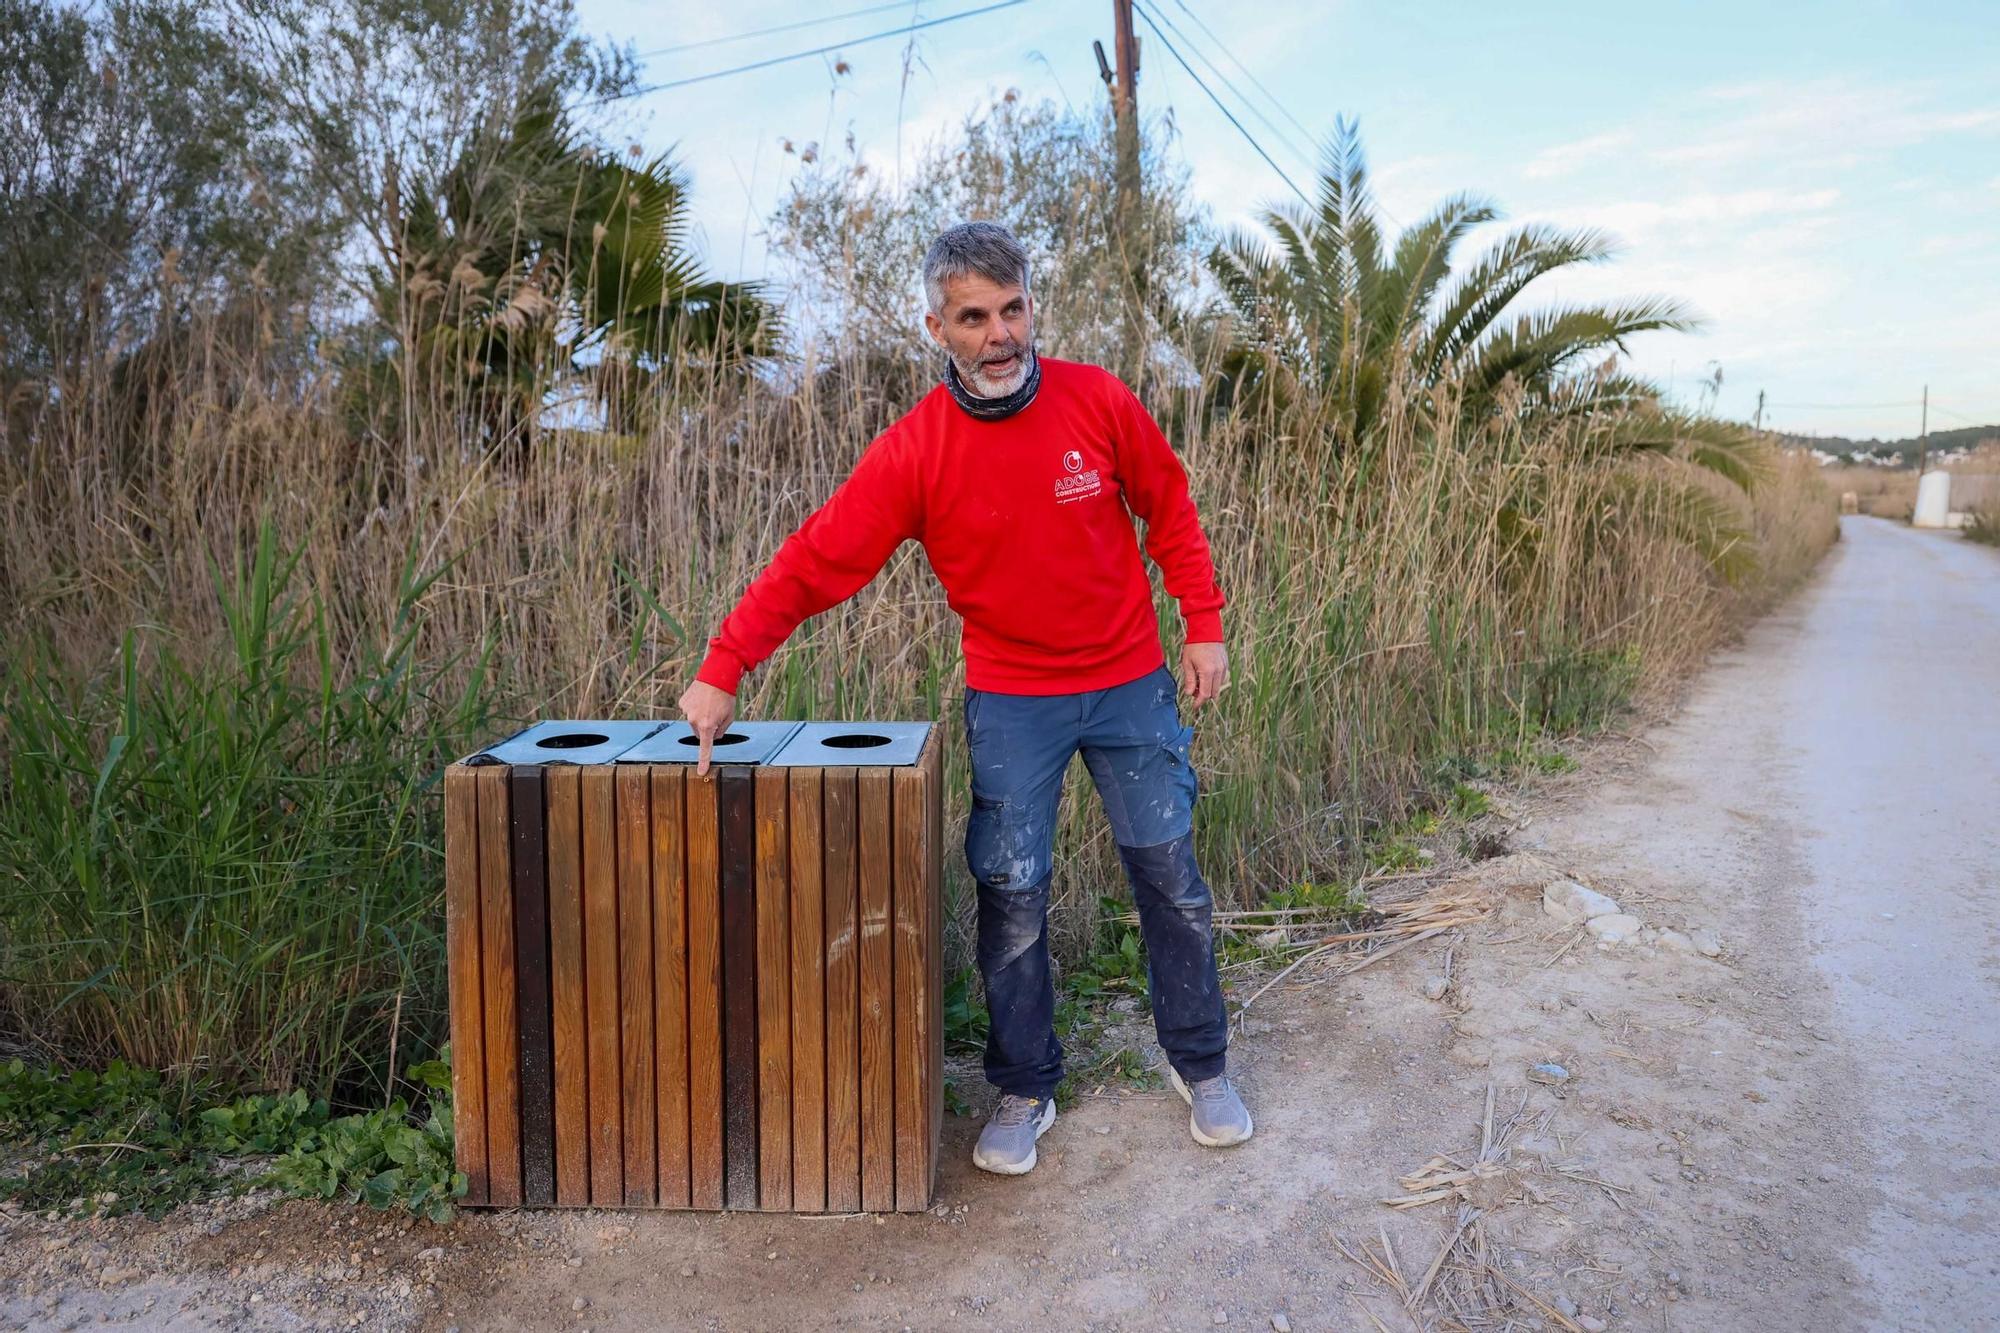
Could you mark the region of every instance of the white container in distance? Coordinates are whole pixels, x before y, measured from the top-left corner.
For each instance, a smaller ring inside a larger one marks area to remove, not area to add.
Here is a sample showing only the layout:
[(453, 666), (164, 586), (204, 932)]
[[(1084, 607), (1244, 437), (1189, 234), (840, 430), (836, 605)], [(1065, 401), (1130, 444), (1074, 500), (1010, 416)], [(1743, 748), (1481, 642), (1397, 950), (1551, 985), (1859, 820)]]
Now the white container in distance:
[(1950, 473), (1939, 470), (1925, 473), (1919, 479), (1912, 523), (1917, 528), (1945, 528), (1950, 526), (1949, 495), (1950, 491)]

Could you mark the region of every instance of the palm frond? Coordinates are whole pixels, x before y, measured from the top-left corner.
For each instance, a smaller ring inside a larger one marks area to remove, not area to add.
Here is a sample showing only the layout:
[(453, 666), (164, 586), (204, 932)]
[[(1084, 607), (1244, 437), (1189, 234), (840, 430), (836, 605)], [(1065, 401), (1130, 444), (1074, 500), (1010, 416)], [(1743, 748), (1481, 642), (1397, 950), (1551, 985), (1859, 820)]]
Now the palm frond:
[(1546, 384), (1580, 357), (1610, 349), (1627, 350), (1626, 340), (1638, 333), (1657, 330), (1694, 331), (1700, 322), (1681, 302), (1659, 296), (1596, 306), (1550, 308), (1522, 315), (1510, 326), (1494, 333), (1474, 349), (1466, 378), (1477, 393), (1493, 393), (1508, 377), (1527, 386)]

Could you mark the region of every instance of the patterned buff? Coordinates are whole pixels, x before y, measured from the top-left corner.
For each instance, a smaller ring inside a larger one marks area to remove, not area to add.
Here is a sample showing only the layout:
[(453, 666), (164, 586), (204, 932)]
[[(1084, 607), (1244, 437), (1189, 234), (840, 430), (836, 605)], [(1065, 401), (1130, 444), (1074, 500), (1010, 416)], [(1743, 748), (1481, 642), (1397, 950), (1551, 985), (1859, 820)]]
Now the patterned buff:
[(1029, 348), (1028, 370), (1019, 388), (1002, 397), (990, 398), (975, 394), (963, 383), (949, 354), (945, 358), (945, 383), (958, 406), (970, 415), (981, 420), (999, 420), (1012, 416), (1027, 407), (1036, 396), (1041, 380), (1041, 372), (1038, 355)]

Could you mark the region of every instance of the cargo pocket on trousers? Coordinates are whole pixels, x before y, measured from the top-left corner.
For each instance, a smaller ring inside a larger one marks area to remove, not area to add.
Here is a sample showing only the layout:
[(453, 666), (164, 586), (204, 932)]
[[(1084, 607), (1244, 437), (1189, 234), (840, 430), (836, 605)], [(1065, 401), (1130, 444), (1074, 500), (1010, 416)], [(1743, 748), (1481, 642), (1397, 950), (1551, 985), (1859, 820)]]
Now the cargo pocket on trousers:
[(1049, 845), (1052, 830), (1037, 827), (1040, 821), (1022, 807), (974, 795), (967, 828), (966, 849), (968, 868), (977, 883), (1001, 891), (1017, 892), (1034, 889), (1049, 875), (1052, 857)]

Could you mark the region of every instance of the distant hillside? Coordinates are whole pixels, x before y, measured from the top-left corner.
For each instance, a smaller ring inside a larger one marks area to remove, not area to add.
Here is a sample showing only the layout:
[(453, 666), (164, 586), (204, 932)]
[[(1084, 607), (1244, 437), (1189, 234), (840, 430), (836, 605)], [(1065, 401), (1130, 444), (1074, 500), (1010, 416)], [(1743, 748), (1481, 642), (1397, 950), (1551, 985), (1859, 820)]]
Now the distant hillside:
[[(1879, 456), (1896, 453), (1913, 462), (1919, 451), (1919, 440), (1914, 437), (1892, 441), (1875, 439), (1857, 440), (1844, 437), (1780, 433), (1780, 439), (1788, 444), (1815, 448), (1828, 453), (1844, 456), (1857, 451), (1874, 453)], [(1928, 449), (1934, 454), (1961, 449), (1972, 449), (1984, 443), (2000, 442), (2000, 424), (1931, 432)]]

